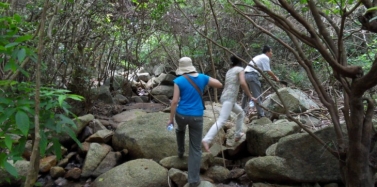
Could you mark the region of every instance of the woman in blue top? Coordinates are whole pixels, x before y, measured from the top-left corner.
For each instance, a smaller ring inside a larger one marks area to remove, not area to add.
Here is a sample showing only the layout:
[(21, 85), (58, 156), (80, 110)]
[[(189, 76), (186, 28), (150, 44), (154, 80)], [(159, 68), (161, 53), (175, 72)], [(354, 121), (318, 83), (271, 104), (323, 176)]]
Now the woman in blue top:
[(229, 116), (231, 111), (237, 114), (236, 126), (235, 137), (235, 142), (239, 141), (244, 134), (242, 131), (242, 127), (244, 119), (244, 112), (242, 108), (236, 103), (240, 85), (244, 92), (251, 100), (256, 101), (256, 99), (252, 96), (250, 92), (247, 84), (245, 78), (244, 68), (242, 66), (242, 60), (235, 56), (232, 56), (230, 59), (232, 63), (231, 68), (227, 71), (225, 80), (225, 84), (220, 100), (222, 104), (222, 109), (221, 107), (220, 115), (217, 120), (212, 126), (209, 130), (205, 136), (202, 141), (203, 146), (208, 153), (209, 151), (209, 146), (214, 137), (218, 131), (222, 127)]
[[(197, 91), (184, 76), (179, 76), (174, 81), (174, 92), (171, 107), (170, 118), (168, 124), (174, 124), (173, 121), (174, 116), (177, 125), (176, 130), (176, 136), (178, 148), (178, 155), (181, 159), (185, 151), (184, 150), (185, 135), (186, 125), (188, 125), (189, 133), (189, 145), (188, 168), (188, 182), (190, 187), (197, 187), (200, 183), (200, 168), (202, 151), (201, 146), (201, 142), (203, 127), (203, 113), (204, 108), (201, 97)], [(222, 88), (222, 83), (216, 79), (210, 77), (204, 74), (197, 73), (196, 69), (192, 64), (192, 60), (188, 57), (184, 57), (179, 60), (179, 66), (176, 72), (177, 75), (181, 75), (185, 74), (195, 83), (202, 93), (207, 85), (216, 88)]]

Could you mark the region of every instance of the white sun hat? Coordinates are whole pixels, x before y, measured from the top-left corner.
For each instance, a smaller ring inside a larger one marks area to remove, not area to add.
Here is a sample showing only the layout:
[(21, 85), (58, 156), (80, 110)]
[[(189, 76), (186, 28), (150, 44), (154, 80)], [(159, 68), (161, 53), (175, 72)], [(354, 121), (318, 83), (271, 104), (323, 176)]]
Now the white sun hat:
[(191, 58), (187, 57), (181, 57), (183, 58), (179, 59), (179, 66), (177, 70), (176, 69), (176, 74), (179, 75), (181, 75), (187, 73), (197, 72), (195, 67), (192, 65), (192, 61)]

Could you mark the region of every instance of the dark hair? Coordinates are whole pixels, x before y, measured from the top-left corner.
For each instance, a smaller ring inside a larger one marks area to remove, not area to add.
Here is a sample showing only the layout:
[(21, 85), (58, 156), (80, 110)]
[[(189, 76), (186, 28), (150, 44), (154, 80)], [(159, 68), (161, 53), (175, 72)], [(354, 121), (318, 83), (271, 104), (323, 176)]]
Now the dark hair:
[(264, 54), (271, 51), (271, 48), (269, 46), (265, 45), (263, 48), (262, 53), (264, 53)]
[(238, 56), (232, 55), (230, 58), (230, 59), (232, 63), (231, 65), (232, 67), (237, 66), (241, 66), (242, 68), (242, 62), (240, 58)]

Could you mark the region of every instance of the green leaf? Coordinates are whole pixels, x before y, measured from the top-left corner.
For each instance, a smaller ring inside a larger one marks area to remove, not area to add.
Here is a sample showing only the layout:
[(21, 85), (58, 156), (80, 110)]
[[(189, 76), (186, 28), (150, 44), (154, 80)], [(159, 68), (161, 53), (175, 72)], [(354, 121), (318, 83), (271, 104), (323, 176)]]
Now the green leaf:
[(6, 48), (10, 48), (18, 45), (20, 43), (16, 42), (13, 42), (8, 44), (4, 47)]
[(18, 144), (15, 144), (13, 148), (13, 151), (11, 152), (11, 156), (13, 159), (14, 160), (18, 158), (22, 159), (22, 157), (21, 157), (24, 152), (27, 139), (27, 137), (26, 136), (22, 136), (24, 137), (20, 137), (22, 138), (18, 140)]
[(12, 149), (12, 145), (13, 141), (9, 135), (7, 135), (9, 134), (5, 135), (5, 141), (4, 139), (6, 147), (11, 151)]
[(365, 11), (368, 12), (369, 12), (377, 10), (377, 6), (370, 8)]
[(72, 119), (67, 117), (67, 116), (60, 114), (58, 115), (60, 119), (61, 119), (64, 124), (70, 124), (72, 128), (73, 127), (75, 129), (77, 129), (77, 126)]
[(63, 101), (68, 97), (65, 95), (59, 95), (58, 100), (60, 106), (62, 106)]
[(57, 122), (54, 127), (55, 127), (55, 131), (58, 133), (61, 133), (62, 131), (62, 126), (64, 123), (63, 124), (60, 120), (60, 122)]
[(9, 5), (8, 3), (4, 3), (0, 2), (0, 7), (6, 9), (10, 6)]
[(368, 21), (371, 22), (377, 19), (377, 15), (376, 17), (373, 17), (373, 18)]
[(42, 158), (46, 153), (45, 154), (48, 143), (48, 140), (44, 132), (43, 131), (42, 129), (40, 132), (40, 136), (41, 136), (39, 147), (40, 145), (40, 154)]
[(0, 167), (4, 167), (4, 164), (7, 160), (7, 154), (5, 153), (0, 153)]
[(23, 35), (25, 36), (21, 36), (16, 39), (15, 42), (19, 42), (20, 43), (31, 39), (32, 37), (32, 35)]
[(58, 139), (59, 138), (54, 137), (53, 139), (52, 137), (53, 146), (55, 154), (56, 155), (58, 160), (60, 160), (62, 158), (61, 145)]
[[(14, 108), (6, 110), (6, 112), (4, 114), (0, 115), (0, 124), (2, 124), (2, 123), (10, 118), (16, 110), (17, 109)], [(2, 130), (4, 130), (3, 128)]]
[(18, 173), (15, 167), (8, 162), (6, 161), (4, 164), (4, 166), (5, 170), (13, 176), (17, 178), (18, 177)]
[(73, 94), (68, 94), (68, 98), (73, 99), (78, 101), (82, 101), (84, 98), (84, 97), (79, 95)]
[(27, 136), (29, 129), (30, 125), (30, 121), (28, 115), (24, 112), (20, 110), (18, 111), (17, 112), (15, 118), (16, 116), (16, 124), (18, 128), (23, 134), (23, 135)]
[(72, 129), (68, 127), (65, 127), (64, 130), (77, 144), (81, 149), (82, 145), (81, 142), (77, 139), (76, 135)]
[(21, 16), (17, 14), (14, 14), (13, 17), (14, 20), (18, 22), (21, 22), (22, 20)]
[(13, 59), (10, 59), (6, 64), (4, 68), (5, 71), (12, 70), (12, 71), (16, 71), (18, 66), (17, 65)]
[(27, 73), (24, 69), (20, 69), (21, 73), (28, 78), (30, 77), (28, 71)]
[(0, 104), (9, 105), (14, 101), (10, 99), (5, 97), (0, 97)]
[(17, 81), (4, 80), (0, 80), (0, 86), (12, 86), (18, 83)]
[(17, 57), (19, 62), (21, 62), (25, 59), (26, 55), (26, 51), (23, 47), (22, 49), (18, 51)]

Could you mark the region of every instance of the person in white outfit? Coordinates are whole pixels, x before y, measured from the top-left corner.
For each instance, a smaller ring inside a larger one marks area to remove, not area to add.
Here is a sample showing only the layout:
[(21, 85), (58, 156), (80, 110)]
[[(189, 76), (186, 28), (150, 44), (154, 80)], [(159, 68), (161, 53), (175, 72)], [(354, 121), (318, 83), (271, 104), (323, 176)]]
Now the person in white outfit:
[[(262, 98), (261, 96), (262, 92), (262, 88), (261, 83), (259, 79), (260, 78), (260, 74), (257, 70), (253, 68), (253, 66), (259, 68), (261, 71), (266, 72), (270, 76), (276, 81), (279, 82), (279, 78), (271, 71), (270, 64), (270, 59), (272, 56), (272, 49), (268, 46), (264, 46), (262, 52), (262, 54), (255, 56), (245, 68), (245, 78), (249, 88), (251, 90), (254, 97), (257, 98), (259, 103), (262, 103)], [(249, 107), (248, 104), (249, 102), (248, 97), (248, 93), (244, 93), (242, 98), (241, 105), (245, 112), (246, 113)], [(259, 105), (256, 105), (257, 112), (258, 114), (258, 118), (264, 117), (265, 115), (263, 108)]]
[(221, 107), (220, 115), (217, 120), (212, 126), (202, 140), (202, 144), (205, 150), (205, 151), (209, 152), (210, 144), (213, 139), (217, 133), (219, 129), (221, 129), (228, 118), (231, 111), (237, 114), (236, 126), (235, 139), (236, 142), (240, 140), (240, 139), (244, 134), (242, 131), (242, 127), (244, 119), (245, 114), (241, 106), (236, 103), (240, 85), (243, 90), (249, 97), (252, 101), (257, 101), (250, 92), (245, 79), (244, 69), (242, 66), (242, 61), (236, 56), (232, 56), (230, 59), (232, 63), (231, 68), (227, 71), (225, 80), (225, 84), (220, 100), (222, 104), (222, 109)]

